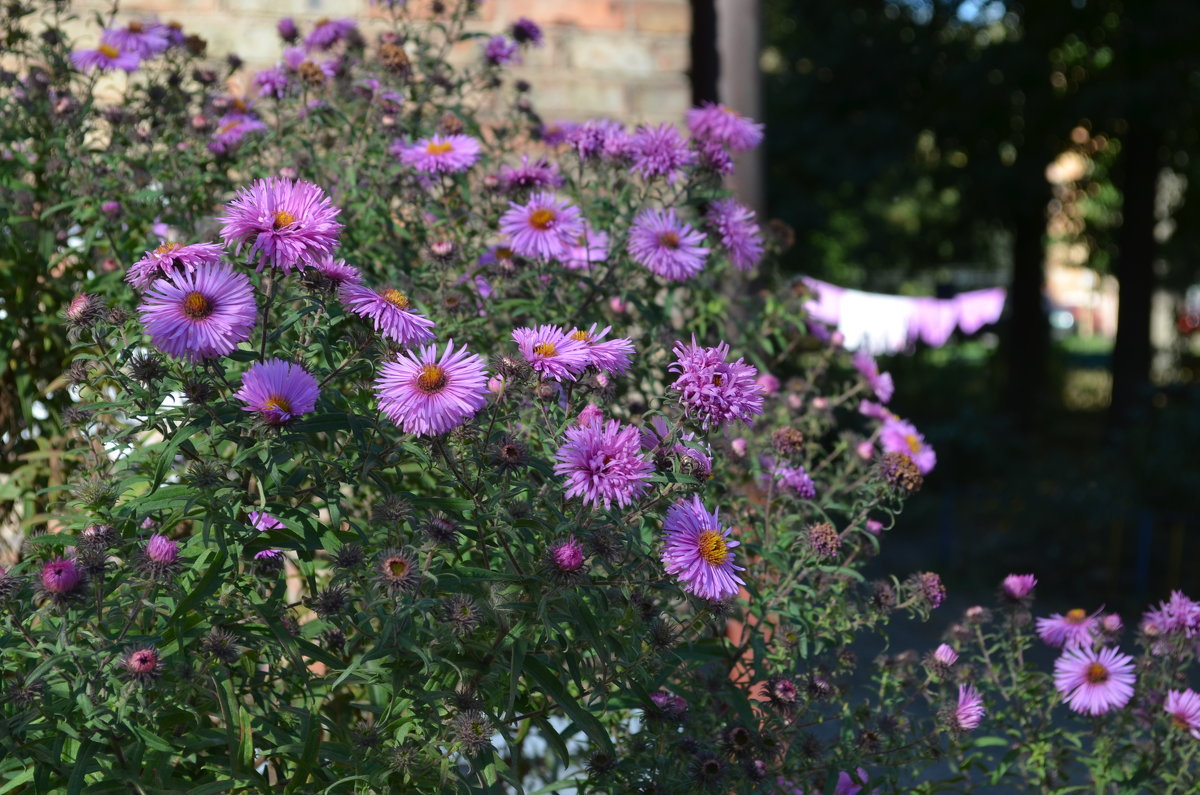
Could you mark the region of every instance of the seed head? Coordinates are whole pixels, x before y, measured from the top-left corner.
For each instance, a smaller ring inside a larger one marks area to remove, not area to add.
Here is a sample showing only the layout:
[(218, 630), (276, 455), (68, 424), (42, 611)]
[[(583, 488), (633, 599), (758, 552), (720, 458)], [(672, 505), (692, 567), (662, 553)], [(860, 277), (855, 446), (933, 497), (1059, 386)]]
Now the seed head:
[(491, 745), (491, 738), (494, 732), (491, 721), (484, 713), (477, 711), (467, 711), (456, 716), (452, 722), (452, 732), (455, 740), (460, 746), (463, 752), (470, 756), (475, 756)]
[(802, 451), (805, 439), (803, 432), (791, 427), (784, 427), (772, 432), (772, 444), (776, 451), (783, 455), (790, 455)]
[(342, 585), (336, 585), (320, 591), (306, 600), (306, 605), (315, 612), (322, 619), (330, 620), (340, 615), (352, 604), (352, 600), (346, 587)]
[(229, 632), (219, 628), (215, 627), (200, 641), (200, 649), (206, 655), (223, 664), (231, 664), (237, 661), (241, 653), (236, 643), (236, 636)]
[(838, 557), (841, 547), (841, 539), (839, 533), (831, 523), (826, 521), (811, 525), (807, 528), (807, 543), (809, 548), (818, 559), (827, 560)]
[(378, 584), (390, 597), (394, 598), (402, 594), (415, 590), (421, 579), (421, 575), (414, 560), (406, 551), (397, 549), (390, 549), (380, 555), (376, 564), (377, 580)]
[(880, 475), (885, 482), (898, 492), (908, 495), (916, 494), (923, 484), (923, 478), (915, 463), (908, 457), (900, 453), (887, 453), (882, 457), (879, 469)]

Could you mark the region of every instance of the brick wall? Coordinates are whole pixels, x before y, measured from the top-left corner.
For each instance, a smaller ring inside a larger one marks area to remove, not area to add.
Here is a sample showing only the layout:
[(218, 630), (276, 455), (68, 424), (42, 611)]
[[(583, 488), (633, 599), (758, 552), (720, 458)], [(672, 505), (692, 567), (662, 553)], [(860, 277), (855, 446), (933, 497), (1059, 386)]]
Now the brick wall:
[[(533, 84), (535, 104), (546, 120), (576, 120), (602, 114), (629, 122), (681, 121), (691, 99), (687, 73), (689, 62), (690, 9), (688, 0), (484, 0), (477, 28), (496, 32), (520, 16), (528, 17), (543, 27), (547, 39), (545, 47), (526, 53), (525, 63), (512, 71)], [(384, 25), (367, 0), (123, 0), (119, 20), (149, 15), (181, 22), (187, 32), (203, 36), (209, 43), (209, 53), (220, 56), (236, 51), (252, 69), (274, 63), (283, 51), (274, 27), (277, 19), (285, 15), (310, 24), (321, 17), (357, 17), (368, 37)], [(85, 13), (108, 8), (102, 0), (78, 0), (75, 7)]]

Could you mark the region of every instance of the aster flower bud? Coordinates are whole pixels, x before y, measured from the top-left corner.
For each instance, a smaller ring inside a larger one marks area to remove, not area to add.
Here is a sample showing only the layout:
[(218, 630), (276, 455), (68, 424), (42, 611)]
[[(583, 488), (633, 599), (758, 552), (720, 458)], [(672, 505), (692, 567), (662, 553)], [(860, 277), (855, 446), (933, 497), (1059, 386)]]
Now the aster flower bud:
[(220, 628), (215, 627), (199, 642), (202, 653), (224, 664), (232, 664), (238, 659), (241, 653), (237, 646), (235, 635)]
[(1037, 583), (1036, 577), (1031, 574), (1011, 574), (1005, 577), (1001, 585), (1001, 599), (1011, 604), (1027, 607), (1033, 602), (1033, 591)]
[(484, 713), (477, 711), (467, 711), (456, 716), (451, 723), (452, 732), (456, 742), (464, 753), (470, 756), (475, 756), (491, 745), (491, 738), (494, 732), (493, 726), (490, 720)]
[(784, 455), (788, 455), (802, 451), (805, 439), (804, 435), (800, 430), (790, 427), (784, 427), (774, 431), (772, 435), (772, 444), (776, 451)]
[(660, 689), (650, 696), (652, 707), (646, 711), (646, 717), (673, 722), (679, 722), (686, 716), (688, 705), (687, 701), (681, 697)]
[(552, 576), (565, 584), (578, 580), (585, 573), (585, 558), (582, 546), (573, 536), (569, 536), (564, 540), (551, 546), (547, 553), (547, 566)]
[(464, 637), (468, 635), (480, 624), (481, 612), (473, 599), (465, 594), (455, 594), (441, 604), (441, 615), (453, 634), (459, 637)]
[(371, 517), (374, 522), (393, 522), (399, 524), (407, 520), (412, 515), (412, 507), (409, 501), (399, 496), (389, 495), (373, 507)]
[(322, 619), (331, 620), (342, 614), (351, 606), (352, 602), (348, 589), (341, 585), (336, 585), (318, 592), (304, 601), (306, 605), (315, 612)]
[(932, 572), (922, 572), (911, 577), (908, 582), (915, 595), (922, 600), (929, 609), (936, 609), (944, 602), (946, 595), (946, 590), (939, 576)]
[(129, 649), (120, 660), (120, 667), (125, 675), (141, 686), (148, 686), (160, 677), (163, 666), (162, 660), (157, 650), (151, 647)]
[(799, 690), (795, 683), (792, 679), (782, 676), (773, 676), (765, 684), (765, 694), (772, 705), (783, 712), (788, 713), (795, 709), (799, 701)]
[(974, 606), (968, 607), (964, 614), (964, 618), (968, 624), (975, 625), (979, 625), (987, 623), (991, 618), (991, 611), (984, 607), (975, 604)]
[(23, 584), (21, 579), (13, 574), (2, 566), (0, 566), (0, 603), (5, 603), (12, 599), (20, 590)]
[(337, 653), (343, 652), (346, 642), (346, 637), (343, 631), (336, 627), (331, 627), (321, 632), (320, 639), (323, 647)]
[(653, 649), (660, 651), (664, 651), (674, 647), (678, 638), (678, 632), (672, 624), (661, 618), (656, 618), (649, 624), (648, 641)]
[(43, 596), (60, 606), (79, 596), (85, 584), (85, 576), (73, 559), (59, 557), (44, 564), (39, 575), (41, 590)]
[(131, 358), (129, 366), (129, 373), (132, 378), (148, 387), (160, 381), (167, 373), (165, 362), (161, 356), (152, 353), (136, 354)]
[(505, 435), (491, 450), (489, 454), (489, 462), (502, 473), (519, 471), (528, 465), (528, 448), (512, 437)]
[(456, 247), (453, 241), (445, 240), (438, 240), (429, 245), (429, 252), (432, 258), (437, 261), (444, 264), (449, 262), (453, 259), (456, 252)]
[(92, 547), (100, 549), (108, 549), (116, 543), (117, 535), (115, 528), (111, 525), (105, 524), (94, 524), (86, 527), (80, 532), (78, 542), (80, 547)]
[(351, 543), (343, 545), (335, 552), (331, 555), (333, 566), (343, 571), (352, 572), (358, 570), (366, 560), (366, 556), (361, 546)]
[(441, 514), (433, 514), (422, 527), (422, 531), (426, 538), (435, 544), (448, 545), (455, 543), (457, 534), (460, 530), (459, 524)]
[(144, 575), (150, 579), (163, 580), (167, 579), (176, 574), (181, 565), (179, 558), (179, 543), (162, 535), (154, 534), (148, 541), (142, 553), (139, 567)]

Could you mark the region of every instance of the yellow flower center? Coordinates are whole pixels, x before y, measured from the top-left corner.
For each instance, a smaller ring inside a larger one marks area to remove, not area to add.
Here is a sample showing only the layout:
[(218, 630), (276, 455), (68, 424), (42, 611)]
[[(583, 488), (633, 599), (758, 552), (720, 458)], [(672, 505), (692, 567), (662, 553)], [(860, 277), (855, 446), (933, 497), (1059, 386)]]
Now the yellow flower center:
[(292, 414), (292, 404), (282, 395), (272, 395), (263, 402), (263, 411), (277, 411), (282, 414)]
[(658, 239), (660, 244), (671, 249), (679, 249), (680, 240), (679, 236), (674, 232), (665, 232), (660, 234)]
[(213, 311), (213, 307), (210, 301), (198, 291), (189, 292), (184, 298), (183, 305), (183, 312), (189, 318), (197, 320), (206, 318), (211, 315)]
[(102, 44), (98, 47), (98, 51), (107, 58), (114, 59), (118, 57), (120, 53), (118, 49), (108, 44)]
[(1173, 725), (1177, 728), (1183, 730), (1190, 730), (1191, 726), (1185, 717), (1177, 713), (1174, 713), (1171, 718)]
[(530, 224), (535, 228), (541, 230), (549, 229), (556, 216), (555, 212), (551, 209), (543, 208), (532, 213), (529, 219)]
[(394, 288), (388, 288), (380, 293), (380, 296), (386, 301), (401, 310), (408, 310), (411, 304), (409, 300), (405, 294)]
[(156, 256), (163, 256), (182, 248), (182, 244), (177, 242), (164, 242), (154, 250), (153, 254)]
[(721, 386), (723, 382), (722, 375), (718, 373), (713, 375), (712, 382), (714, 386)]
[(714, 530), (709, 529), (702, 532), (697, 541), (697, 547), (700, 557), (711, 566), (719, 566), (725, 563), (729, 555), (724, 537)]
[(290, 226), (296, 222), (296, 216), (293, 215), (286, 210), (280, 210), (275, 213), (275, 220), (274, 227), (277, 229), (282, 229), (286, 226)]
[(427, 144), (426, 151), (427, 153), (433, 155), (444, 154), (452, 151), (453, 147), (452, 143), (448, 141), (439, 142), (431, 141)]
[(1088, 683), (1093, 684), (1101, 684), (1105, 682), (1109, 679), (1109, 673), (1106, 667), (1099, 662), (1093, 662), (1086, 668), (1085, 677)]
[(509, 247), (498, 247), (495, 252), (496, 259), (511, 259), (514, 257), (514, 253)]
[(557, 350), (554, 344), (549, 342), (542, 342), (534, 346), (533, 349), (534, 354), (545, 357), (553, 357), (557, 355)]
[(405, 576), (409, 570), (409, 565), (407, 561), (402, 558), (395, 557), (387, 560), (387, 569), (391, 576), (399, 578)]
[(1063, 619), (1068, 623), (1075, 625), (1081, 624), (1085, 621), (1087, 614), (1085, 610), (1078, 608), (1067, 611)]
[(447, 382), (447, 377), (444, 369), (440, 365), (432, 364), (427, 364), (422, 369), (416, 380), (417, 388), (428, 394), (433, 394), (442, 390), (445, 386)]
[(917, 436), (912, 434), (908, 434), (904, 438), (911, 452), (915, 454), (920, 450), (921, 443)]
[(586, 342), (590, 341), (590, 336), (588, 332), (580, 330), (575, 330), (570, 336), (571, 339), (579, 341)]
[(133, 21), (129, 23), (128, 27), (128, 31), (132, 33), (140, 33), (144, 30), (140, 22)]
[(248, 107), (245, 101), (239, 98), (235, 98), (232, 102), (231, 105), (234, 110), (241, 113), (245, 113), (247, 111)]

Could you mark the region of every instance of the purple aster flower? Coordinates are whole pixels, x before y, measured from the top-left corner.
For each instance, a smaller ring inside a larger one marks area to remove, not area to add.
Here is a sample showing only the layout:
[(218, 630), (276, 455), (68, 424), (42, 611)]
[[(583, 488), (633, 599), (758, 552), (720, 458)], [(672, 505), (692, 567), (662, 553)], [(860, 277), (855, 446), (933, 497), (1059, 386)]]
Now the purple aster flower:
[(544, 42), (543, 34), (541, 29), (536, 23), (529, 19), (522, 17), (515, 21), (510, 28), (510, 32), (513, 38), (520, 44), (529, 44), (535, 46), (542, 46)]
[(83, 72), (88, 73), (98, 68), (104, 71), (120, 69), (130, 73), (136, 71), (139, 67), (141, 60), (137, 53), (129, 50), (124, 50), (108, 43), (101, 43), (97, 49), (91, 50), (78, 50), (71, 53), (70, 57), (72, 64)]
[(1200, 696), (1190, 689), (1182, 691), (1172, 690), (1168, 692), (1163, 709), (1170, 715), (1172, 723), (1178, 729), (1189, 732), (1193, 738), (1200, 739)]
[(605, 261), (608, 256), (609, 237), (607, 233), (592, 229), (585, 221), (584, 226), (584, 232), (562, 258), (562, 265), (571, 270), (590, 270), (593, 264)]
[(978, 727), (986, 713), (982, 698), (970, 684), (959, 685), (957, 704), (954, 711), (953, 720), (953, 727), (961, 732), (969, 732)]
[(731, 156), (724, 146), (714, 141), (696, 141), (695, 145), (699, 158), (700, 166), (706, 170), (722, 176), (730, 174), (735, 170), (735, 165)]
[(266, 130), (267, 125), (254, 117), (240, 114), (232, 114), (220, 119), (211, 139), (207, 145), (208, 150), (214, 154), (219, 155), (227, 154), (235, 148), (249, 134)]
[(512, 63), (519, 63), (518, 46), (516, 42), (503, 35), (496, 35), (489, 38), (484, 45), (484, 57), (492, 65), (500, 66)]
[(726, 362), (730, 347), (723, 342), (714, 348), (699, 347), (693, 335), (691, 345), (676, 341), (673, 351), (678, 360), (667, 368), (679, 376), (670, 388), (678, 392), (686, 416), (700, 423), (705, 430), (714, 425), (718, 426), (738, 419), (751, 425), (751, 417), (762, 413), (763, 400), (762, 389), (756, 382), (757, 370), (740, 358), (735, 362)]
[(861, 400), (859, 407), (859, 413), (866, 417), (883, 421), (888, 421), (898, 419), (894, 414), (885, 407), (880, 404), (865, 400)]
[(573, 132), (579, 125), (573, 122), (565, 121), (557, 121), (552, 123), (543, 125), (540, 131), (540, 139), (548, 146), (554, 147), (569, 141)]
[(352, 284), (359, 284), (361, 280), (361, 275), (357, 268), (349, 265), (342, 259), (335, 260), (330, 256), (315, 262), (313, 266), (315, 270), (335, 285)]
[(584, 225), (578, 209), (565, 200), (547, 192), (540, 192), (531, 196), (527, 204), (521, 205), (510, 201), (510, 209), (500, 218), (500, 230), (510, 241), (510, 247), (518, 255), (542, 259), (556, 259), (566, 255), (584, 232)]
[(405, 146), (398, 143), (392, 146), (392, 153), (397, 154), (403, 163), (418, 170), (430, 173), (449, 173), (465, 171), (477, 162), (481, 154), (480, 145), (475, 138), (465, 135), (455, 135), (443, 136), (436, 134), (429, 138), (418, 139), (414, 144)]
[(866, 380), (882, 405), (890, 401), (894, 393), (894, 384), (890, 373), (880, 373), (877, 363), (872, 355), (866, 352), (858, 352), (853, 358), (853, 364), (855, 368)]
[(1077, 646), (1090, 646), (1098, 629), (1097, 613), (1090, 615), (1081, 608), (1070, 609), (1066, 614), (1053, 614), (1049, 617), (1037, 618), (1036, 631), (1044, 643), (1056, 648), (1069, 648)]
[(543, 325), (536, 328), (517, 328), (512, 333), (512, 337), (524, 357), (540, 376), (561, 381), (565, 378), (573, 380), (589, 366), (591, 359), (587, 346), (583, 341), (573, 338), (561, 328), (553, 325)]
[(142, 552), (138, 566), (143, 575), (152, 579), (165, 580), (174, 575), (179, 569), (181, 564), (179, 558), (179, 543), (159, 534), (154, 534), (150, 538)]
[(933, 449), (910, 422), (897, 418), (891, 418), (884, 423), (880, 432), (880, 442), (885, 452), (900, 453), (913, 461), (922, 475), (928, 474), (936, 464), (936, 455)]
[(180, 273), (190, 273), (201, 265), (220, 265), (224, 251), (219, 245), (210, 243), (186, 245), (176, 242), (164, 242), (155, 249), (147, 251), (141, 259), (131, 265), (125, 277), (126, 281), (137, 289), (144, 290), (154, 283), (157, 278), (164, 277), (169, 279)]
[(582, 546), (574, 536), (568, 536), (564, 541), (551, 545), (548, 551), (548, 559), (559, 574), (574, 575), (582, 571), (584, 564), (584, 552)]
[(654, 469), (653, 464), (641, 454), (637, 429), (630, 426), (623, 427), (616, 419), (602, 425), (598, 420), (586, 426), (572, 426), (566, 430), (564, 443), (557, 451), (554, 471), (566, 479), (566, 498), (579, 497), (585, 505), (603, 505), (607, 510), (614, 501), (623, 509), (645, 492)]
[(631, 367), (631, 358), (634, 351), (633, 343), (629, 339), (617, 338), (605, 341), (604, 337), (610, 332), (611, 326), (605, 327), (602, 331), (597, 331), (598, 324), (593, 324), (588, 331), (573, 329), (569, 336), (584, 343), (589, 357), (589, 364), (600, 370), (621, 376)]
[(346, 18), (337, 20), (325, 19), (318, 20), (314, 28), (306, 38), (304, 43), (305, 49), (309, 51), (318, 50), (329, 50), (340, 41), (347, 37), (356, 27), (353, 19)]
[(698, 274), (703, 268), (709, 249), (703, 246), (705, 236), (680, 220), (674, 209), (663, 210), (645, 209), (635, 218), (629, 233), (628, 251), (634, 260), (654, 273), (670, 281), (684, 281)]
[(666, 177), (669, 184), (674, 184), (681, 171), (696, 162), (696, 154), (688, 145), (686, 140), (673, 125), (661, 124), (655, 127), (641, 126), (632, 138), (631, 147), (633, 159), (632, 170), (645, 179), (649, 180), (659, 177)]
[(394, 288), (387, 288), (377, 291), (355, 283), (346, 283), (340, 289), (339, 296), (347, 310), (357, 315), (371, 320), (376, 331), (403, 345), (428, 342), (433, 339), (434, 322), (412, 310), (410, 301), (405, 294)]
[(1133, 696), (1135, 676), (1133, 659), (1112, 648), (1094, 650), (1086, 646), (1079, 646), (1065, 651), (1055, 664), (1055, 687), (1064, 698), (1065, 703), (1075, 712), (1090, 715), (1100, 715), (1125, 706)]
[(291, 17), (283, 17), (277, 23), (276, 28), (279, 35), (284, 42), (289, 43), (295, 42), (298, 38), (299, 32), (295, 22)]
[(912, 579), (916, 592), (926, 601), (931, 609), (936, 609), (944, 602), (946, 595), (946, 590), (939, 575), (933, 572), (922, 572), (915, 575)]
[(575, 148), (580, 158), (585, 160), (599, 158), (611, 161), (623, 160), (632, 153), (632, 138), (621, 123), (610, 119), (593, 119), (572, 127), (567, 139)]
[(942, 642), (935, 650), (932, 657), (939, 663), (946, 666), (952, 666), (958, 661), (958, 654), (948, 645)]
[(319, 392), (317, 380), (299, 365), (278, 359), (272, 359), (252, 365), (242, 376), (242, 386), (234, 396), (246, 404), (243, 411), (257, 412), (266, 424), (274, 426), (283, 426), (293, 419), (314, 409)]
[(560, 173), (557, 165), (548, 161), (543, 156), (533, 159), (528, 155), (523, 155), (519, 167), (503, 166), (498, 175), (501, 188), (506, 192), (516, 192), (522, 190), (541, 188), (557, 188), (563, 184), (564, 179)]
[(710, 205), (706, 214), (706, 220), (720, 239), (728, 254), (730, 262), (739, 270), (746, 271), (756, 266), (762, 258), (764, 250), (761, 233), (754, 219), (755, 213), (731, 198), (716, 200)]
[(1001, 593), (1006, 600), (1016, 603), (1027, 604), (1032, 601), (1031, 595), (1037, 583), (1036, 577), (1031, 574), (1010, 574), (1005, 577), (1001, 585)]
[(105, 44), (123, 51), (134, 53), (142, 59), (147, 59), (166, 51), (170, 45), (167, 28), (158, 22), (150, 21), (131, 21), (125, 27), (106, 29), (102, 35), (101, 40)]
[(803, 467), (784, 467), (774, 467), (774, 477), (777, 483), (783, 488), (802, 499), (811, 500), (816, 497), (815, 483)]
[(701, 107), (690, 109), (686, 117), (688, 127), (694, 137), (702, 141), (717, 143), (727, 147), (736, 152), (752, 149), (759, 145), (763, 138), (763, 125), (741, 116), (732, 109), (706, 101)]
[(242, 342), (248, 339), (255, 324), (256, 306), (249, 278), (223, 263), (200, 263), (190, 272), (175, 272), (171, 281), (159, 280), (151, 286), (138, 310), (140, 319), (155, 346), (172, 356), (196, 361), (229, 354)]
[(435, 344), (425, 347), (416, 352), (409, 351), (399, 354), (395, 360), (384, 364), (374, 385), (380, 409), (405, 432), (420, 436), (442, 434), (464, 423), (487, 403), (487, 378), (484, 363), (478, 355), (469, 353), (464, 346), (455, 352), (452, 339), (439, 359)]
[(280, 65), (257, 71), (253, 81), (258, 88), (259, 96), (265, 97), (270, 96), (277, 98), (282, 98), (286, 96), (290, 81), (288, 74)]
[(709, 600), (719, 600), (736, 595), (743, 581), (735, 572), (745, 569), (734, 564), (734, 554), (731, 550), (740, 543), (730, 538), (731, 528), (722, 528), (718, 518), (719, 510), (709, 513), (697, 495), (671, 506), (664, 519), (664, 547), (662, 558), (666, 573), (678, 576), (686, 591)]
[(341, 225), (336, 219), (340, 211), (317, 185), (307, 182), (276, 178), (256, 180), (248, 189), (243, 188), (227, 206), (227, 214), (219, 219), (223, 224), (221, 235), (228, 245), (236, 244), (236, 251), (240, 254), (243, 246), (252, 241), (248, 255), (250, 261), (258, 260), (258, 271), (268, 264), (281, 269), (286, 275), (294, 268), (301, 269), (329, 255), (338, 244), (337, 238)]
[[(252, 527), (261, 532), (286, 529), (286, 525), (276, 517), (266, 512), (250, 511), (248, 517)], [(278, 549), (264, 549), (254, 554), (254, 559), (272, 566), (281, 565), (283, 561), (283, 551)]]
[(57, 557), (43, 565), (40, 575), (42, 589), (51, 596), (62, 596), (70, 594), (76, 590), (83, 577), (74, 560), (70, 558)]
[(1167, 601), (1161, 602), (1158, 608), (1146, 612), (1143, 622), (1148, 620), (1163, 634), (1176, 635), (1180, 634), (1186, 637), (1193, 637), (1200, 629), (1200, 604), (1187, 597), (1182, 591), (1174, 590)]
[(579, 412), (577, 419), (577, 424), (583, 426), (589, 425), (595, 421), (602, 421), (604, 416), (603, 411), (597, 406), (590, 403)]

